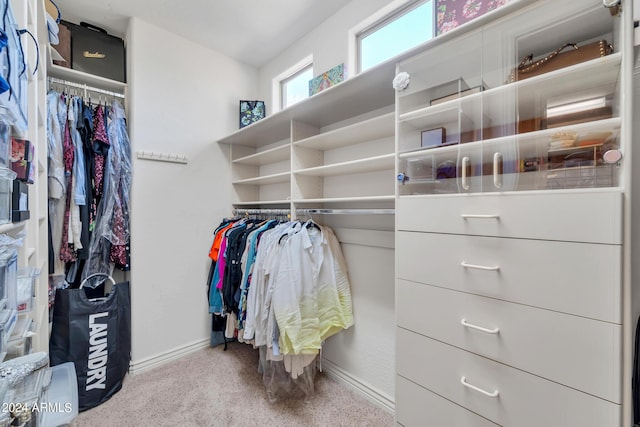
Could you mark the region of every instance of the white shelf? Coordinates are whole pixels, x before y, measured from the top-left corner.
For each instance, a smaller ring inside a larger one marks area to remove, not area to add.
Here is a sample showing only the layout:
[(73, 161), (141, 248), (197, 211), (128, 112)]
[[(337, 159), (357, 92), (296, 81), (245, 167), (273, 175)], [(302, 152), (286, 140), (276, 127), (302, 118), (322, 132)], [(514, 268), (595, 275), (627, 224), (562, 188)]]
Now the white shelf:
[(262, 201), (241, 201), (233, 202), (233, 206), (265, 206), (289, 204), (292, 202), (289, 200), (264, 200)]
[(32, 3), (31, 1), (27, 1), (27, 25), (32, 26), (33, 26), (35, 21), (34, 18), (34, 12), (32, 7)]
[(48, 67), (48, 75), (53, 77), (78, 83), (119, 93), (124, 93), (127, 87), (126, 83), (117, 81), (99, 76), (94, 75), (75, 70), (50, 63)]
[(294, 203), (299, 204), (306, 204), (311, 203), (315, 204), (320, 203), (333, 203), (356, 202), (366, 202), (389, 201), (393, 201), (396, 197), (393, 195), (382, 195), (378, 196), (363, 196), (349, 197), (327, 198), (301, 199), (294, 200)]
[[(436, 147), (425, 149), (415, 150), (399, 153), (398, 158), (402, 159), (418, 157), (431, 154), (438, 154), (455, 153), (461, 150), (469, 151), (474, 150), (478, 150), (483, 147), (488, 147), (495, 146), (516, 141), (520, 146), (533, 143), (547, 145), (551, 135), (557, 132), (577, 132), (578, 134), (598, 131), (609, 130), (613, 132), (620, 128), (622, 120), (618, 117), (608, 119), (576, 124), (564, 127), (553, 128), (513, 135), (462, 144), (457, 144), (441, 147)], [(574, 149), (578, 147), (571, 147)]]
[(26, 222), (27, 221), (23, 221), (21, 222), (4, 224), (0, 225), (0, 234), (5, 233), (9, 233), (13, 231), (21, 229), (25, 226)]
[(37, 118), (38, 122), (38, 126), (42, 126), (42, 127), (46, 126), (46, 114), (44, 110), (46, 106), (46, 103), (38, 103), (37, 108), (38, 116)]
[[(493, 88), (474, 94), (442, 103), (435, 106), (426, 106), (399, 115), (399, 122), (409, 124), (419, 129), (425, 129), (433, 125), (434, 120), (440, 123), (451, 122), (457, 120), (459, 110), (469, 110), (467, 115), (471, 117), (477, 116), (479, 109), (484, 105), (485, 110), (490, 110), (490, 103), (503, 104), (505, 99), (515, 99), (513, 108), (517, 110), (520, 117), (534, 117), (538, 116), (532, 109), (541, 104), (545, 104), (547, 100), (566, 98), (568, 103), (572, 100), (594, 98), (613, 94), (619, 79), (619, 72), (622, 53), (614, 53), (607, 56), (588, 61), (547, 73), (538, 76)], [(515, 100), (517, 95), (517, 105)]]
[(290, 137), (290, 124), (291, 120), (303, 122), (318, 128), (394, 104), (395, 92), (391, 83), (395, 75), (395, 62), (387, 61), (317, 94), (235, 132), (219, 140), (218, 143), (257, 146), (267, 145)]
[(393, 153), (367, 158), (321, 166), (294, 171), (295, 175), (318, 176), (331, 176), (370, 172), (388, 169), (393, 169), (395, 164), (395, 154)]
[(357, 144), (359, 143), (393, 136), (395, 131), (395, 113), (393, 112), (327, 132), (316, 135), (294, 142), (294, 146), (306, 147), (321, 150), (327, 150)]
[(268, 175), (252, 178), (233, 181), (232, 184), (237, 185), (262, 185), (280, 183), (286, 182), (290, 180), (290, 172), (281, 173)]
[(254, 165), (256, 166), (274, 163), (290, 159), (290, 147), (289, 144), (267, 150), (240, 158), (232, 161), (235, 164)]

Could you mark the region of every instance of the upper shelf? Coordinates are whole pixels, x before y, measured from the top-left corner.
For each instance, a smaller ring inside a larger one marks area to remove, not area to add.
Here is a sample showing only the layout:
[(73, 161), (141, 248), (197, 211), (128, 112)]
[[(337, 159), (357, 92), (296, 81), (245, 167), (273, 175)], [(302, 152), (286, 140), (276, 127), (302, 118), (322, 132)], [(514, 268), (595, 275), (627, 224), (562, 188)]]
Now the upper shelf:
[(298, 175), (317, 176), (322, 177), (327, 176), (346, 175), (360, 173), (371, 172), (389, 169), (393, 169), (395, 162), (395, 152), (390, 154), (344, 162), (297, 170), (293, 173)]
[(395, 64), (388, 62), (366, 71), (341, 83), (237, 131), (226, 137), (219, 140), (218, 143), (254, 146), (264, 145), (289, 138), (290, 134), (290, 124), (292, 120), (303, 122), (317, 127), (321, 127), (388, 106), (394, 104), (395, 94), (392, 83), (395, 73)]
[(548, 100), (565, 98), (569, 102), (578, 99), (586, 99), (609, 95), (613, 93), (618, 82), (621, 53), (615, 53), (610, 55), (563, 68), (558, 70), (520, 81), (501, 86), (461, 98), (456, 99), (434, 106), (427, 106), (400, 114), (399, 121), (405, 123), (409, 123), (417, 128), (425, 128), (431, 126), (433, 121), (442, 122), (445, 117), (449, 120), (457, 119), (459, 109), (478, 111), (468, 113), (468, 117), (478, 116), (480, 107), (489, 111), (493, 105), (499, 111), (499, 105), (509, 98), (517, 102), (519, 114), (523, 117), (535, 117), (535, 111), (531, 111), (544, 100), (545, 107)]
[(271, 184), (282, 183), (286, 182), (290, 180), (290, 172), (284, 172), (280, 173), (262, 176), (238, 180), (232, 182), (233, 184), (246, 185), (264, 185)]
[(328, 132), (316, 135), (294, 142), (295, 146), (305, 147), (322, 150), (327, 150), (376, 139), (393, 136), (395, 129), (395, 113), (391, 112), (374, 118)]
[(622, 122), (619, 117), (582, 123), (562, 127), (545, 129), (536, 131), (471, 142), (462, 144), (455, 144), (447, 146), (405, 151), (398, 153), (398, 158), (401, 159), (413, 158), (436, 154), (441, 155), (456, 153), (461, 150), (482, 152), (492, 155), (491, 147), (499, 147), (513, 143), (522, 148), (524, 147), (538, 145), (546, 151), (551, 135), (557, 132), (573, 132), (586, 135), (590, 132), (598, 132), (609, 131), (613, 133), (618, 131)]
[(256, 165), (255, 166), (268, 164), (288, 160), (290, 157), (290, 145), (284, 145), (246, 156), (232, 161), (235, 164)]
[(49, 76), (71, 81), (102, 89), (103, 89), (123, 94), (128, 84), (114, 80), (68, 68), (53, 64), (51, 52), (52, 47), (48, 45), (47, 71)]
[(9, 223), (0, 225), (0, 234), (3, 233), (8, 233), (21, 229), (25, 226), (26, 222), (22, 220), (22, 222), (13, 223)]

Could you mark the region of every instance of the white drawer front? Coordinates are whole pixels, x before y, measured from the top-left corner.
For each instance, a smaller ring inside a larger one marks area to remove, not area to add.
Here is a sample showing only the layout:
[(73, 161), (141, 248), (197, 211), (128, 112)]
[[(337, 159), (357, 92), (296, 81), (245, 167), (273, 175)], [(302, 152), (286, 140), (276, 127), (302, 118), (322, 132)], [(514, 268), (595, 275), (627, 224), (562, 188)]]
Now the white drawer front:
[(396, 397), (395, 413), (397, 422), (405, 427), (444, 426), (467, 427), (496, 427), (496, 424), (466, 409), (443, 398), (420, 386), (398, 375), (395, 383)]
[(397, 324), (402, 327), (487, 357), (545, 378), (617, 403), (621, 403), (621, 326), (585, 318), (426, 285), (398, 280), (396, 288), (396, 310)]
[(618, 405), (524, 372), (449, 345), (427, 338), (398, 327), (396, 357), (397, 373), (454, 402), (500, 425), (523, 427), (560, 427), (575, 426), (586, 427), (621, 426), (621, 411)]
[[(397, 277), (404, 279), (559, 311), (621, 324), (621, 246), (615, 245), (589, 244), (427, 233), (396, 232), (397, 258)], [(477, 267), (491, 268), (486, 270)]]
[(622, 194), (618, 191), (604, 191), (602, 192), (579, 192), (575, 193), (553, 192), (514, 193), (494, 195), (477, 194), (469, 195), (415, 197), (401, 198), (396, 201), (396, 226), (401, 230), (526, 238), (567, 241), (620, 244), (622, 240)]

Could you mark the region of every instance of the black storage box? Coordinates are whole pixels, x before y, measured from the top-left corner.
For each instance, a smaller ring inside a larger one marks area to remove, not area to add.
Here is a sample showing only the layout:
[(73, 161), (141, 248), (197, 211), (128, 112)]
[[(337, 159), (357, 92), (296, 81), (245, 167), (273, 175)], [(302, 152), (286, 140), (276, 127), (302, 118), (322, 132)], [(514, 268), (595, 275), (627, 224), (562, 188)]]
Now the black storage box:
[(125, 52), (124, 41), (120, 38), (108, 34), (107, 31), (99, 27), (83, 22), (79, 25), (63, 21), (62, 22), (71, 32), (71, 68), (80, 71), (118, 81), (125, 82)]
[(16, 178), (13, 182), (12, 203), (12, 222), (19, 222), (24, 221), (30, 218), (30, 214), (28, 204), (28, 187), (26, 183)]

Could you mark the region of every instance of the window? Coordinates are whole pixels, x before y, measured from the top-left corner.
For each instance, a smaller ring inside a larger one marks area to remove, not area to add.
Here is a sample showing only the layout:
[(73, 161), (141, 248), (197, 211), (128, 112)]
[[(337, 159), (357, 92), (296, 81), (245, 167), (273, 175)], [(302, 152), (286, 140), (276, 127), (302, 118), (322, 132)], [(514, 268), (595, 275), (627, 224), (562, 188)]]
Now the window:
[(372, 67), (434, 37), (434, 0), (422, 0), (413, 2), (357, 34), (358, 58), (358, 68), (360, 72)]
[(313, 77), (313, 69), (312, 64), (308, 64), (303, 68), (286, 78), (280, 81), (280, 85), (281, 99), (280, 103), (282, 109), (292, 105), (304, 99), (308, 98), (309, 94), (309, 82)]

